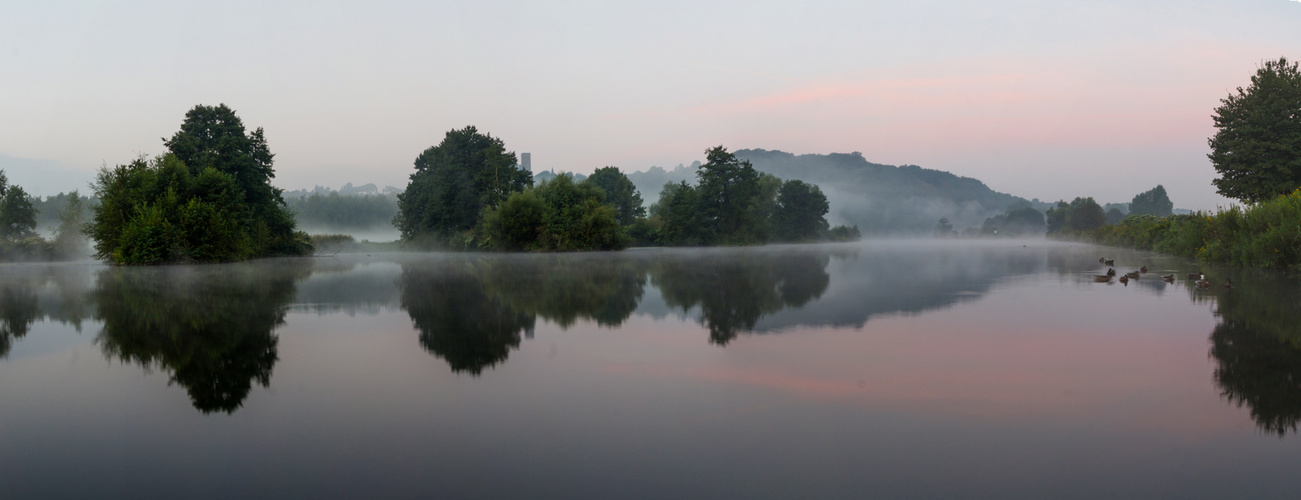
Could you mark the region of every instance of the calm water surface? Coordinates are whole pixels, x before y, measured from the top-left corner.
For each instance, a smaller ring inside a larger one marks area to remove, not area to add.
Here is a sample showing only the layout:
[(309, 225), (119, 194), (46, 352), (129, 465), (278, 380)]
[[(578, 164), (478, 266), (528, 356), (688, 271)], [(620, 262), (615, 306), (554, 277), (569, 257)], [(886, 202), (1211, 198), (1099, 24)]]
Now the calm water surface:
[[(764, 498), (1295, 498), (1301, 494), (1301, 440), (1301, 286), (1267, 273), (1204, 269), (1216, 284), (1232, 278), (1235, 287), (1199, 290), (1183, 277), (1199, 268), (1190, 261), (1145, 253), (1047, 242), (866, 242), (860, 244), (705, 250), (633, 250), (615, 254), (519, 255), (397, 254), (156, 268), (110, 268), (92, 263), (0, 266), (0, 498)], [(1122, 273), (1146, 265), (1153, 271), (1135, 283), (1094, 283), (1100, 256), (1114, 257)], [(1168, 285), (1155, 276), (1170, 272), (1180, 278)]]

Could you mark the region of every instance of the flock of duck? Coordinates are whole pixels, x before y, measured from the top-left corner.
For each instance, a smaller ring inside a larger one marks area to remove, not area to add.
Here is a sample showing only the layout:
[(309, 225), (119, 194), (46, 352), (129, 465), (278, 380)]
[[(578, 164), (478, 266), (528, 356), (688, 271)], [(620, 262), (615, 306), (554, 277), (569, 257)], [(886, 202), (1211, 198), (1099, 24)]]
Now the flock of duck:
[[(1102, 256), (1098, 261), (1108, 268), (1106, 274), (1094, 275), (1095, 282), (1110, 282), (1117, 274), (1114, 268), (1114, 259), (1108, 259)], [(1130, 280), (1138, 280), (1144, 274), (1148, 274), (1148, 268), (1144, 265), (1139, 268), (1139, 270), (1124, 274), (1119, 277), (1119, 282), (1126, 286)], [(1209, 289), (1212, 285), (1205, 277), (1203, 273), (1188, 273), (1188, 279), (1193, 280), (1196, 287), (1202, 289)], [(1166, 274), (1159, 277), (1165, 282), (1172, 283), (1175, 281), (1175, 274)], [(1227, 277), (1222, 286), (1227, 289), (1232, 287), (1232, 283)]]

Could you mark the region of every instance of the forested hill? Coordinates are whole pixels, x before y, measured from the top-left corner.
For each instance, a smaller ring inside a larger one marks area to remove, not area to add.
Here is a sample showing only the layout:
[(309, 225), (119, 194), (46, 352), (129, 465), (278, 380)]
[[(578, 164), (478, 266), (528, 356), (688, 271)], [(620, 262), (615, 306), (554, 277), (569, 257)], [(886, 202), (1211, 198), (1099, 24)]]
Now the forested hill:
[(831, 211), (827, 219), (833, 224), (856, 224), (865, 233), (889, 233), (930, 232), (939, 218), (948, 218), (957, 229), (981, 225), (985, 218), (1002, 213), (1011, 205), (1030, 203), (1022, 198), (994, 191), (977, 179), (962, 177), (943, 171), (922, 168), (914, 165), (892, 166), (867, 162), (860, 153), (823, 155), (817, 154), (795, 155), (781, 151), (757, 149), (745, 149), (734, 152), (737, 157), (751, 162), (756, 169), (786, 179), (797, 179), (820, 186), (829, 199)]

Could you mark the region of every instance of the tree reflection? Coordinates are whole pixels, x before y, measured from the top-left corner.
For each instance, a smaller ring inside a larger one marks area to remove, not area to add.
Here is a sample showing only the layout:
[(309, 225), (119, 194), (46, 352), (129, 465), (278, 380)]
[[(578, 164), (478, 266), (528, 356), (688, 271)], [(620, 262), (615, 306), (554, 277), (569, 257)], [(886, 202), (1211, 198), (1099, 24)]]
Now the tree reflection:
[(521, 331), (533, 329), (535, 319), (533, 315), (519, 311), (500, 298), (490, 295), (485, 289), (474, 262), (457, 259), (429, 263), (404, 265), (399, 284), (402, 308), (407, 311), (419, 332), (419, 342), (427, 350), (446, 361), (454, 372), (466, 372), (478, 376), (483, 369), (505, 361), (511, 349), (519, 347)]
[(708, 255), (700, 258), (664, 260), (652, 273), (652, 280), (660, 289), (668, 305), (686, 310), (699, 306), (701, 310), (701, 323), (709, 329), (711, 342), (724, 345), (736, 337), (739, 332), (753, 330), (757, 321), (764, 315), (774, 313), (788, 307), (800, 307), (820, 296), (827, 288), (831, 277), (825, 272), (831, 256), (824, 253), (796, 253), (756, 252), (742, 255), (728, 254)]
[(0, 287), (0, 357), (7, 356), (11, 348), (14, 339), (21, 338), (27, 334), (32, 324), (39, 319), (38, 299), (32, 288), (24, 283), (6, 283)]
[[(1246, 405), (1252, 418), (1262, 430), (1282, 436), (1297, 431), (1301, 418), (1301, 325), (1301, 292), (1294, 281), (1269, 273), (1234, 270), (1215, 270), (1213, 274), (1208, 271), (1208, 280), (1216, 284), (1208, 290), (1190, 289), (1196, 301), (1213, 300), (1216, 304), (1216, 313), (1222, 319), (1211, 334), (1211, 356), (1218, 363), (1214, 377), (1223, 397), (1241, 407)], [(1227, 289), (1219, 285), (1227, 278), (1242, 285)]]
[(1301, 350), (1292, 344), (1254, 330), (1241, 321), (1227, 320), (1217, 325), (1211, 337), (1212, 343), (1211, 354), (1218, 363), (1214, 376), (1223, 396), (1240, 407), (1247, 406), (1253, 419), (1262, 430), (1282, 436), (1290, 432), (1296, 432), (1301, 418)]
[(275, 329), (284, 323), (286, 306), (295, 296), (295, 282), (310, 273), (310, 262), (298, 258), (241, 264), (158, 268), (110, 268), (99, 273), (97, 286), (93, 294), (104, 327), (97, 338), (106, 356), (171, 373), (170, 381), (185, 387), (195, 408), (204, 413), (236, 411), (248, 395), (254, 381), (266, 388), (278, 357)]
[(590, 319), (605, 327), (616, 327), (628, 319), (636, 309), (643, 295), (646, 281), (646, 262), (641, 259), (607, 255), (564, 255), (542, 255), (527, 259), (515, 257), (484, 260), (477, 266), (484, 281), (485, 289), (506, 301), (516, 309), (540, 316), (566, 329), (580, 319)]

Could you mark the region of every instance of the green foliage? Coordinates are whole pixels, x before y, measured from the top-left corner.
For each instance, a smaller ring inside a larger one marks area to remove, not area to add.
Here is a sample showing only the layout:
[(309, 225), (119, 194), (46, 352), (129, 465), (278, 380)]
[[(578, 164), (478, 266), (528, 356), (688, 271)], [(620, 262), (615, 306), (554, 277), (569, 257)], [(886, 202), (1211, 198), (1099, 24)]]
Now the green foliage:
[(157, 264), (182, 261), (205, 262), (222, 262), (240, 260), (255, 256), (282, 254), (303, 254), (311, 251), (305, 234), (293, 233), (288, 241), (273, 235), (265, 221), (254, 220), (250, 208), (243, 202), (242, 193), (233, 176), (209, 167), (193, 178), (189, 168), (171, 154), (148, 161), (142, 158), (129, 164), (100, 170), (95, 190), (101, 201), (86, 232), (94, 239), (96, 257), (117, 264)]
[(604, 202), (604, 192), (589, 179), (577, 184), (566, 174), (532, 188), (512, 195), (497, 209), (491, 209), (485, 214), (482, 229), (485, 247), (500, 250), (576, 251), (591, 250), (615, 250), (625, 248), (631, 242), (617, 220), (614, 207)]
[(512, 194), (532, 185), (532, 174), (517, 167), (515, 153), (506, 151), (502, 140), (478, 132), (474, 126), (449, 131), (438, 145), (427, 149), (415, 159), (415, 170), (405, 191), (398, 196), (398, 213), (392, 222), (401, 231), (403, 241), (418, 245), (431, 243), (454, 246), (457, 234), (472, 231), (485, 209), (495, 208)]
[(643, 200), (636, 187), (629, 178), (612, 165), (598, 169), (584, 181), (601, 188), (605, 194), (604, 202), (612, 207), (615, 212), (616, 219), (620, 225), (627, 226), (633, 224), (635, 220), (645, 217), (647, 211), (643, 206)]
[(1117, 224), (1125, 218), (1126, 214), (1119, 209), (1120, 208), (1112, 207), (1106, 210), (1106, 225), (1112, 225)]
[(702, 220), (703, 216), (696, 209), (699, 202), (699, 195), (696, 188), (682, 181), (676, 184), (669, 183), (662, 188), (659, 201), (651, 207), (652, 218), (659, 220), (658, 243), (665, 246), (692, 246), (706, 244)]
[(1104, 244), (1154, 250), (1243, 267), (1286, 269), (1301, 271), (1301, 189), (1245, 209), (1235, 206), (1214, 214), (1201, 213), (1163, 217), (1145, 215), (1128, 217), (1119, 224), (1098, 229), (1086, 235), (1091, 240)]
[(824, 217), (829, 210), (829, 205), (826, 197), (818, 187), (798, 180), (791, 180), (782, 183), (777, 196), (777, 208), (773, 216), (774, 233), (777, 238), (784, 241), (809, 241), (816, 240), (828, 230), (828, 224)]
[(1087, 198), (1078, 197), (1068, 204), (1063, 201), (1059, 201), (1056, 207), (1048, 209), (1045, 215), (1046, 234), (1061, 234), (1084, 233), (1104, 226), (1106, 222), (1106, 215), (1101, 207), (1091, 197)]
[(252, 255), (291, 255), (303, 253), (304, 235), (296, 233), (294, 220), (282, 197), (282, 190), (271, 186), (270, 181), (274, 177), (273, 156), (268, 147), (263, 130), (260, 126), (250, 134), (246, 132), (242, 122), (231, 108), (221, 104), (215, 107), (199, 105), (188, 111), (179, 131), (163, 143), (176, 158), (187, 167), (192, 177), (201, 177), (206, 170), (212, 169), (229, 177), (234, 185), (220, 187), (232, 191), (224, 196), (239, 198), (247, 220), (243, 222), (252, 226)]
[(307, 234), (296, 231), (294, 221), (281, 196), (281, 191), (268, 183), (273, 176), (272, 157), (260, 128), (246, 135), (241, 120), (224, 104), (215, 107), (197, 106), (188, 113), (180, 131), (165, 143), (172, 152), (149, 161), (142, 157), (126, 165), (101, 169), (95, 185), (95, 196), (101, 200), (85, 232), (94, 240), (95, 257), (117, 264), (158, 264), (170, 262), (224, 262), (271, 255), (302, 255), (312, 252)]
[(810, 241), (826, 236), (828, 227), (824, 217), (829, 208), (826, 197), (817, 186), (798, 181), (783, 182), (774, 175), (758, 173), (747, 161), (742, 161), (721, 146), (706, 151), (707, 161), (697, 170), (698, 186), (691, 186), (684, 181), (666, 184), (660, 192), (660, 200), (651, 207), (651, 220), (647, 225), (656, 228), (658, 243), (667, 246), (761, 244), (770, 241)]
[(1213, 182), (1220, 194), (1252, 204), (1265, 201), (1301, 188), (1301, 111), (1301, 75), (1297, 63), (1281, 58), (1276, 61), (1266, 61), (1251, 79), (1251, 84), (1245, 89), (1238, 87), (1236, 92), (1221, 100), (1222, 105), (1216, 108), (1213, 117), (1218, 132), (1208, 140), (1211, 150), (1209, 157), (1220, 177)]
[(1129, 215), (1141, 215), (1145, 214), (1163, 217), (1172, 214), (1173, 204), (1168, 197), (1166, 191), (1162, 185), (1159, 185), (1148, 191), (1136, 195), (1130, 203), (1129, 208)]
[(35, 236), (36, 218), (36, 212), (26, 192), (19, 186), (7, 186), (2, 197), (0, 197), (0, 240), (9, 241), (21, 240)]
[(721, 145), (706, 151), (706, 162), (697, 170), (698, 186), (698, 198), (696, 208), (700, 213), (704, 231), (705, 244), (753, 244), (765, 242), (768, 236), (763, 232), (763, 220), (756, 210), (761, 201), (760, 192), (759, 174), (748, 161), (740, 160)]

